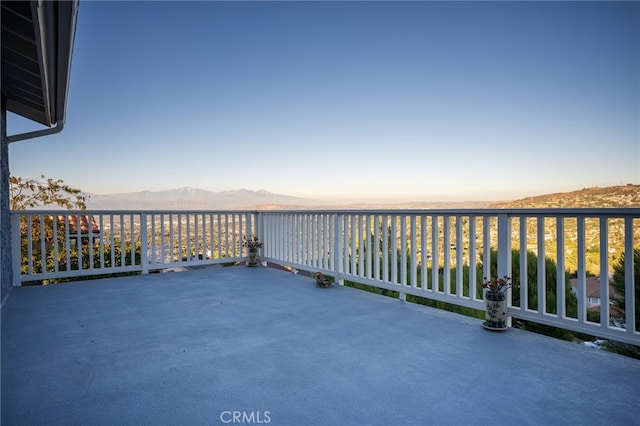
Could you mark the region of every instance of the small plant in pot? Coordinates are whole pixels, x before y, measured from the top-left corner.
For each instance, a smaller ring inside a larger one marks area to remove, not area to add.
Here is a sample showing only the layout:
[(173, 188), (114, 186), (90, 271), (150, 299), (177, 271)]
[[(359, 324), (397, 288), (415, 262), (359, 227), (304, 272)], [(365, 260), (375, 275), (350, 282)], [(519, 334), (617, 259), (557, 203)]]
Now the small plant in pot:
[(243, 235), (243, 247), (247, 248), (248, 250), (247, 266), (252, 267), (258, 266), (260, 262), (258, 258), (258, 249), (263, 247), (263, 243), (259, 241), (258, 237), (254, 236), (248, 239)]
[(485, 320), (482, 325), (487, 329), (497, 331), (503, 331), (507, 329), (507, 314), (506, 293), (509, 288), (516, 286), (508, 276), (498, 277), (496, 274), (489, 279), (485, 277), (482, 286), (486, 290), (485, 295), (486, 309), (485, 316)]
[(327, 276), (320, 272), (316, 272), (312, 274), (312, 276), (316, 281), (316, 286), (319, 287), (324, 288), (328, 288), (333, 286), (333, 283), (330, 277)]

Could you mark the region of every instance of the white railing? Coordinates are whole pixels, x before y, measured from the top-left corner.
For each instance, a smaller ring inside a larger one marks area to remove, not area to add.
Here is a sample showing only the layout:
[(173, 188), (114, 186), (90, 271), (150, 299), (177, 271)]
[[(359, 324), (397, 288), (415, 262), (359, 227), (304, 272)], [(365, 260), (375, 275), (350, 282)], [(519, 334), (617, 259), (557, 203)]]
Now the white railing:
[(223, 211), (68, 211), (55, 210), (51, 211), (12, 211), (12, 238), (14, 285), (19, 285), (23, 282), (60, 279), (72, 277), (134, 272), (147, 273), (151, 270), (167, 269), (173, 267), (215, 264), (242, 261), (246, 254), (242, 245), (243, 237), (255, 234), (255, 212)]
[[(350, 281), (397, 292), (402, 300), (411, 295), (476, 309), (484, 310), (482, 278), (495, 275), (512, 277), (519, 287), (509, 291), (509, 313), (513, 318), (531, 321), (640, 345), (640, 325), (635, 320), (636, 298), (640, 292), (640, 277), (634, 277), (634, 250), (640, 250), (640, 209), (506, 209), (502, 210), (325, 211), (269, 211), (260, 213), (262, 238), (265, 242), (263, 256), (270, 261), (285, 264), (295, 269), (319, 271), (334, 275), (338, 282)], [(630, 253), (623, 267), (625, 294), (617, 296), (624, 301), (624, 312), (614, 308), (610, 275), (623, 253)], [(587, 275), (600, 276), (600, 317), (587, 311)], [(568, 283), (571, 276), (575, 282), (574, 290)], [(550, 269), (553, 265), (558, 265), (555, 273)]]
[[(639, 345), (640, 325), (634, 320), (640, 281), (633, 261), (622, 263), (621, 258), (639, 261), (631, 254), (640, 250), (640, 209), (482, 209), (478, 210), (281, 211), (18, 211), (12, 212), (12, 239), (15, 285), (30, 281), (130, 272), (144, 273), (173, 267), (240, 262), (246, 257), (246, 249), (242, 247), (242, 237), (256, 235), (263, 243), (262, 260), (288, 266), (295, 270), (320, 271), (333, 275), (340, 284), (349, 281), (397, 292), (401, 300), (411, 295), (484, 311), (482, 283), (484, 277), (495, 275), (512, 277), (519, 287), (509, 291), (509, 313), (514, 319), (527, 320)], [(587, 286), (587, 276), (599, 276), (600, 314), (588, 311), (587, 299), (594, 299)], [(609, 282), (614, 271), (616, 280), (624, 280), (623, 295), (615, 294)]]

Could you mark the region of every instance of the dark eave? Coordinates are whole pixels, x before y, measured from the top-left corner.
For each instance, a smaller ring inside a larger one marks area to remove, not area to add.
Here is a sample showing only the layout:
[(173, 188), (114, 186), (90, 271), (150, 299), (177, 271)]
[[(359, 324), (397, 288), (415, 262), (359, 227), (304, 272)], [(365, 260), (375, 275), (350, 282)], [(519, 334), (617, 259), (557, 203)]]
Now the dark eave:
[(5, 97), (7, 110), (46, 126), (63, 123), (65, 119), (71, 62), (77, 18), (78, 0), (72, 1), (1, 1), (1, 21), (2, 93)]

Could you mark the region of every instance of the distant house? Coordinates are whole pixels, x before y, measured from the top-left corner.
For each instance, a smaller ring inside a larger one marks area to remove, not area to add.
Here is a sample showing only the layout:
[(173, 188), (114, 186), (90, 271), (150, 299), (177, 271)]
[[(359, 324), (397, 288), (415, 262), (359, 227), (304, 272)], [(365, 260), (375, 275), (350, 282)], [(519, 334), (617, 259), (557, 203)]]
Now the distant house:
[[(601, 306), (601, 298), (600, 277), (586, 277), (586, 298), (587, 310), (591, 312), (600, 312)], [(616, 317), (624, 317), (624, 314), (617, 308), (612, 305), (612, 298), (614, 297), (619, 298), (620, 296), (616, 291), (612, 284), (612, 280), (609, 280), (609, 309), (612, 315)], [(573, 278), (569, 281), (572, 293), (577, 294), (577, 287), (578, 285), (577, 278)]]
[(69, 231), (69, 239), (76, 239), (79, 231), (83, 242), (88, 242), (89, 238), (97, 238), (101, 233), (100, 228), (96, 222), (94, 217), (89, 215), (79, 215), (80, 220), (79, 229), (78, 228), (78, 215), (71, 214), (73, 215), (57, 215), (58, 226), (65, 227), (65, 219), (68, 219)]

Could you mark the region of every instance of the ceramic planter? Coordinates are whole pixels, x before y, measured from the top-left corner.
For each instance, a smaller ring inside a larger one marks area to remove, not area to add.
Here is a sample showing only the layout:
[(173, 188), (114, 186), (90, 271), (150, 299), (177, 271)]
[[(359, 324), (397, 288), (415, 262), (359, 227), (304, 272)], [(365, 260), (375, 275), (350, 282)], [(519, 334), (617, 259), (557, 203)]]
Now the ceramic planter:
[(258, 248), (249, 248), (248, 251), (247, 266), (251, 267), (255, 267), (259, 266), (258, 252)]
[(328, 288), (333, 286), (333, 284), (331, 280), (327, 278), (322, 278), (324, 279), (316, 279), (316, 286), (322, 288)]
[(485, 297), (486, 306), (485, 319), (482, 325), (487, 329), (497, 331), (503, 331), (507, 329), (507, 319), (506, 298), (504, 292), (486, 292)]

